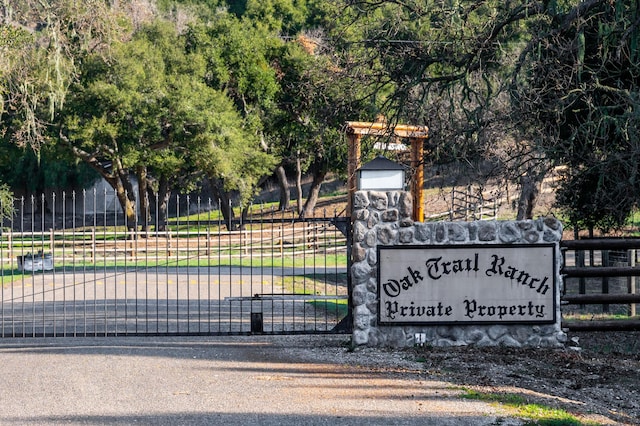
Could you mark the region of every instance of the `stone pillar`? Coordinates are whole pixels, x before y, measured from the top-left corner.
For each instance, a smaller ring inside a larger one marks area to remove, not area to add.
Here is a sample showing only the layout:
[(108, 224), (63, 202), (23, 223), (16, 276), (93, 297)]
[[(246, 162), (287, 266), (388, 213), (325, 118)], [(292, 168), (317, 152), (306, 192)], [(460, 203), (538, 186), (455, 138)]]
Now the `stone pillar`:
[(560, 326), (560, 297), (563, 278), (559, 275), (561, 256), (556, 244), (556, 323), (550, 324), (441, 325), (435, 326), (382, 326), (377, 323), (378, 313), (377, 246), (384, 245), (528, 244), (559, 243), (562, 236), (562, 224), (554, 217), (517, 221), (434, 222), (432, 223), (413, 222), (413, 201), (411, 193), (403, 191), (380, 192), (376, 191), (356, 191), (353, 198), (353, 242), (351, 275), (354, 324), (352, 339), (354, 344), (376, 346), (380, 345), (398, 347), (413, 346), (415, 333), (425, 333), (427, 344), (435, 346), (450, 346), (454, 345), (555, 347), (563, 345), (567, 339)]

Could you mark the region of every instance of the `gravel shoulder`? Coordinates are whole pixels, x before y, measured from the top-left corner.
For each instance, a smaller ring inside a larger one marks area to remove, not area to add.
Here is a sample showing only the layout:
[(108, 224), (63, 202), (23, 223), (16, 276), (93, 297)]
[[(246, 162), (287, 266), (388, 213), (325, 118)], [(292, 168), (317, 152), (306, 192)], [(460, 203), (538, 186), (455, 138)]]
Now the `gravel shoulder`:
[(586, 423), (605, 424), (640, 424), (640, 332), (581, 332), (570, 334), (568, 347), (557, 349), (533, 349), (500, 347), (490, 348), (459, 347), (445, 348), (421, 347), (400, 350), (382, 349), (358, 349), (355, 355), (340, 355), (345, 361), (400, 374), (414, 375), (417, 379), (445, 381), (453, 385), (483, 393), (517, 395), (529, 402), (564, 410), (573, 414)]

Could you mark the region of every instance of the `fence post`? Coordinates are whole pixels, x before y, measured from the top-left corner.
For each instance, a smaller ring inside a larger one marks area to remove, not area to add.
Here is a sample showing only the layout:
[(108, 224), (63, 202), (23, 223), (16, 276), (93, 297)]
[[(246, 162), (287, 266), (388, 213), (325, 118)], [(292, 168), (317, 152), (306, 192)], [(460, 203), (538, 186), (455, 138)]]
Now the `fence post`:
[[(628, 291), (631, 295), (636, 293), (636, 276), (631, 276), (627, 278), (628, 282)], [(629, 267), (636, 267), (636, 249), (632, 249), (628, 251), (629, 261)], [(636, 317), (636, 304), (632, 302), (629, 306), (629, 316)]]
[[(609, 250), (602, 250), (602, 266), (610, 266), (610, 254)], [(609, 294), (609, 277), (602, 277), (602, 294)], [(609, 313), (609, 304), (602, 304), (602, 313)]]
[(53, 257), (55, 242), (55, 237), (54, 232), (55, 232), (53, 228), (50, 228), (50, 251)]
[[(577, 267), (585, 267), (585, 254), (584, 250), (575, 250), (575, 261)], [(580, 277), (579, 280), (579, 291), (578, 291), (580, 295), (586, 294), (586, 280), (584, 277)], [(579, 304), (580, 308), (582, 309), (586, 306), (583, 304)]]
[(8, 245), (9, 255), (10, 265), (12, 269), (13, 267), (13, 247), (12, 240), (13, 230), (11, 227), (8, 232)]
[[(134, 258), (135, 254), (134, 249), (135, 251), (134, 242), (136, 238), (135, 234), (129, 234), (127, 238), (127, 244), (129, 249), (129, 256), (132, 258)], [(133, 240), (131, 239), (132, 237), (133, 239)]]
[(455, 195), (456, 189), (454, 186), (452, 190), (451, 206), (451, 210), (449, 216), (450, 221), (453, 221), (454, 217), (455, 203)]
[(96, 261), (97, 251), (97, 245), (96, 230), (94, 226), (91, 231), (91, 261), (93, 265)]
[(465, 209), (464, 216), (464, 220), (468, 222), (469, 217), (469, 213), (470, 195), (470, 186), (467, 186), (466, 191), (465, 189), (464, 209)]

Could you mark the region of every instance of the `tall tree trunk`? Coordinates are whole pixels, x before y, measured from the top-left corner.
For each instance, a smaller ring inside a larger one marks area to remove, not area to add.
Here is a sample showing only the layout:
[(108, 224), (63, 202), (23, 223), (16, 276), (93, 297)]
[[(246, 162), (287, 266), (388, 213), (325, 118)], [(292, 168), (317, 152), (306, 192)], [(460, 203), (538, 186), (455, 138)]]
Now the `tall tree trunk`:
[(248, 216), (251, 205), (249, 204), (242, 208), (241, 214), (240, 229), (245, 229), (245, 225), (248, 219)]
[(290, 206), (290, 190), (288, 181), (284, 167), (281, 164), (276, 170), (276, 174), (278, 182), (280, 188), (279, 203), (279, 210), (283, 211), (287, 210)]
[(540, 184), (544, 176), (543, 172), (538, 174), (531, 172), (529, 172), (520, 178), (521, 190), (517, 208), (517, 213), (516, 220), (533, 219), (533, 212), (539, 193)]
[(155, 195), (149, 188), (149, 194), (153, 196), (156, 204), (156, 213), (155, 230), (162, 232), (166, 231), (167, 227), (168, 205), (170, 193), (169, 188), (169, 181), (167, 176), (161, 176), (158, 181), (158, 190)]
[(127, 228), (129, 231), (135, 230), (137, 223), (137, 218), (135, 194), (133, 192), (131, 183), (127, 179), (124, 183), (121, 176), (118, 178), (106, 179), (114, 189), (116, 193), (116, 196), (122, 209), (124, 215)]
[(150, 215), (150, 210), (148, 192), (148, 181), (147, 170), (146, 166), (140, 165), (136, 167), (136, 176), (138, 180), (138, 197), (140, 205), (140, 214), (141, 230), (146, 233), (149, 229)]
[(302, 211), (300, 215), (301, 218), (309, 217), (313, 217), (316, 204), (318, 200), (321, 186), (327, 174), (327, 169), (319, 164), (312, 168), (313, 172), (313, 178), (312, 182), (307, 199), (305, 203)]
[(119, 158), (112, 159), (111, 169), (107, 168), (99, 161), (97, 156), (73, 146), (64, 135), (60, 132), (60, 139), (67, 144), (75, 155), (84, 161), (92, 168), (98, 172), (116, 192), (116, 196), (121, 207), (126, 220), (126, 225), (129, 230), (134, 230), (137, 223), (136, 200), (132, 185), (130, 181), (128, 169), (124, 168)]
[(138, 222), (136, 195), (132, 184), (130, 178), (129, 172), (121, 168), (118, 168), (118, 172), (119, 180), (122, 184), (125, 193), (126, 203), (125, 220), (126, 218), (127, 229), (132, 230), (136, 230)]
[(298, 150), (296, 157), (296, 181), (297, 203), (297, 209), (298, 215), (301, 215), (303, 211), (302, 198), (303, 200), (302, 179), (302, 174), (300, 154)]
[(211, 184), (215, 196), (217, 197), (223, 217), (224, 222), (227, 230), (232, 231), (237, 228), (233, 222), (235, 217), (228, 193), (224, 189), (224, 184), (222, 180), (218, 178), (210, 178)]

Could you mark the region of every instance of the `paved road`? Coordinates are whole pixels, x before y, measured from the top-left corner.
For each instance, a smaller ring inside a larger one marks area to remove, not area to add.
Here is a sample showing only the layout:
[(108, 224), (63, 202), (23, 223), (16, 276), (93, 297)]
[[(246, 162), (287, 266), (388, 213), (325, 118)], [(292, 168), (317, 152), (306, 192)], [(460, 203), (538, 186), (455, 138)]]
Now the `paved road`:
[[(363, 352), (350, 353), (343, 348), (344, 336), (250, 336), (244, 337), (187, 338), (11, 339), (0, 340), (0, 425), (49, 425), (62, 424), (103, 425), (209, 425), (213, 424), (236, 425), (371, 425), (394, 424), (459, 425), (520, 424), (500, 416), (495, 407), (480, 402), (459, 399), (458, 392), (448, 383), (433, 381), (414, 372), (382, 370), (365, 366), (354, 358), (363, 356)], [(393, 355), (370, 352), (377, 357)]]

